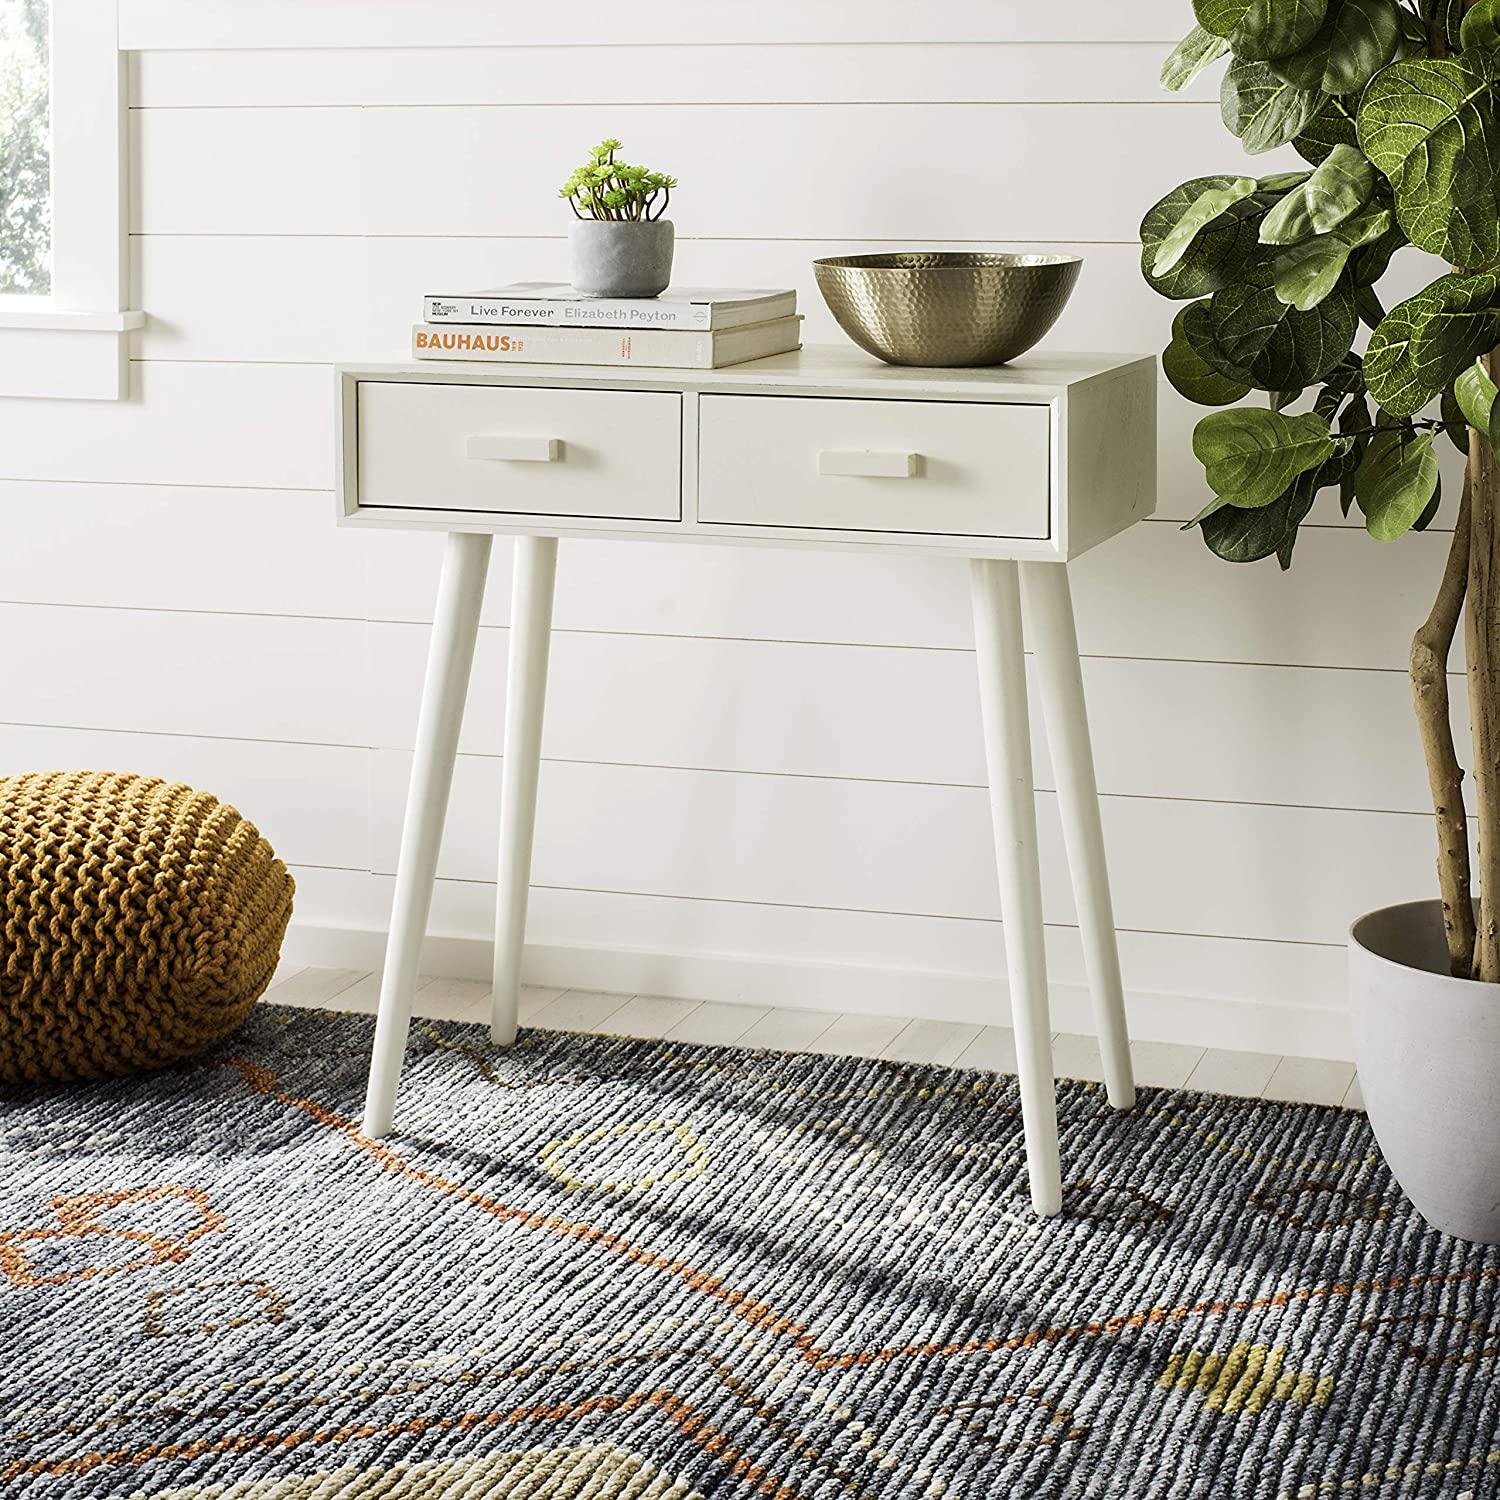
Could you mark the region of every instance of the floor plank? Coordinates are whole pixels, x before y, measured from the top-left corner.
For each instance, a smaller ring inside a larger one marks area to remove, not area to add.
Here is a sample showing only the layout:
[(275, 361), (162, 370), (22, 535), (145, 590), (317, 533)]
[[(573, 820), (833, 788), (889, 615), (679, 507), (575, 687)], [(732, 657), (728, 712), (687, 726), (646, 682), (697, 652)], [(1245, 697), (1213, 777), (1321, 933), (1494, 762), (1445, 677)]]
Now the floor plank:
[(977, 1024), (924, 1020), (911, 1020), (880, 1054), (882, 1058), (919, 1064), (951, 1065), (956, 1063), (963, 1052), (980, 1034), (983, 1028)]
[(1141, 1086), (1158, 1087), (1183, 1087), (1204, 1055), (1205, 1048), (1185, 1044), (1150, 1041), (1132, 1041), (1131, 1053), (1136, 1083)]
[(733, 1045), (741, 1041), (747, 1032), (770, 1013), (768, 1007), (747, 1006), (721, 1002), (703, 1002), (667, 1032), (666, 1039), (692, 1044)]
[(1354, 1078), (1353, 1064), (1319, 1059), (1281, 1057), (1264, 1089), (1262, 1097), (1278, 1100), (1333, 1105), (1341, 1104)]
[(958, 1061), (959, 1066), (981, 1068), (998, 1072), (1015, 1073), (1017, 1066), (1014, 1032), (1009, 1028), (986, 1025), (960, 1055)]
[(1098, 1082), (1103, 1080), (1103, 1063), (1098, 1040), (1095, 1036), (1061, 1033), (1053, 1039), (1053, 1063), (1054, 1073), (1057, 1078)]
[(1260, 1097), (1280, 1058), (1274, 1055), (1209, 1048), (1188, 1079), (1188, 1087), (1215, 1093), (1244, 1097)]
[(880, 1057), (908, 1023), (907, 1018), (841, 1014), (817, 1040), (816, 1050), (822, 1054), (870, 1057)]
[(605, 1028), (610, 1034), (641, 1038), (663, 1038), (676, 1025), (690, 1018), (692, 1012), (698, 1008), (699, 1002), (662, 996), (638, 995), (630, 999), (610, 1017)]
[(413, 1007), (415, 1014), (432, 1019), (472, 1022), (488, 1022), (492, 987), (487, 981), (443, 977), (439, 978), (424, 977), (419, 979)]
[(630, 997), (624, 994), (579, 990), (566, 990), (537, 1010), (530, 1020), (530, 1024), (543, 1029), (566, 1031), (607, 1031), (606, 1023), (624, 1006)]
[[(521, 1023), (551, 1029), (665, 1038), (686, 1043), (748, 1046), (980, 1068), (1013, 1073), (1016, 1069), (1015, 1040), (1010, 1028), (928, 1020), (784, 1009), (667, 997), (528, 986), (521, 991)], [(1352, 1064), (1138, 1040), (1130, 1046), (1137, 1081), (1145, 1086), (1186, 1087), (1227, 1094), (1363, 1108), (1363, 1098)], [(269, 1002), (372, 1012), (378, 999), (380, 976), (362, 971), (282, 964), (265, 995)], [(423, 976), (419, 980), (413, 1013), (429, 1018), (484, 1023), (489, 1015), (490, 991), (487, 982)], [(1061, 1032), (1052, 1039), (1057, 1076), (1097, 1081), (1103, 1073), (1095, 1037)]]
[(773, 1008), (739, 1038), (739, 1045), (780, 1050), (817, 1050), (815, 1045), (834, 1022), (836, 1015), (832, 1013)]
[[(357, 984), (370, 977), (362, 970), (307, 967), (296, 972), (266, 992), (266, 998), (273, 1003), (314, 1008), (330, 1005)], [(339, 1004), (335, 1009), (346, 1008)]]

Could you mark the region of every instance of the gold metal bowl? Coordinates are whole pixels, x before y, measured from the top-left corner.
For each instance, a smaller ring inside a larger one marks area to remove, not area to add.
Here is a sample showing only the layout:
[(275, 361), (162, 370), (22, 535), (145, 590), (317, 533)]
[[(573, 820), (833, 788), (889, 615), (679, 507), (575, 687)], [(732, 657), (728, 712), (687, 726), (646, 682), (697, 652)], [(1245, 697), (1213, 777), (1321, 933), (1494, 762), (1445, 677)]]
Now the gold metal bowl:
[(860, 348), (892, 364), (915, 366), (977, 367), (1004, 364), (1032, 347), (1050, 330), (1069, 298), (1083, 264), (1080, 256), (1033, 254), (928, 252), (923, 251), (829, 257), (813, 261), (818, 287), (840, 327)]

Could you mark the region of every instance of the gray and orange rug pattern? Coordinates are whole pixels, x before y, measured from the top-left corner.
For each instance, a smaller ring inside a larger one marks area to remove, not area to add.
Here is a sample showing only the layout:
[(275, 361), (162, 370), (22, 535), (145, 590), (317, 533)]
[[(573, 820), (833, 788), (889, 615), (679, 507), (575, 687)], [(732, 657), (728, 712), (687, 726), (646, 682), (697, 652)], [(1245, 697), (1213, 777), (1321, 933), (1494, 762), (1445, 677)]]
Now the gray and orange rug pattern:
[(1500, 1255), (1428, 1230), (1383, 1168), (1364, 1116), (1332, 1109), (1147, 1089), (1133, 1114), (1116, 1115), (1094, 1085), (1060, 1089), (1065, 1213), (1041, 1223), (1028, 1210), (1015, 1080), (982, 1072), (527, 1031), (504, 1053), (473, 1025), (416, 1023), (395, 1132), (377, 1143), (357, 1126), (372, 1028), (362, 1017), (264, 1007), (219, 1050), (164, 1073), (85, 1086), (10, 1092), (0, 1104), (0, 1493), (36, 1500), (492, 1500), (890, 1500), (1058, 1497), (1458, 1500), (1500, 1495)]

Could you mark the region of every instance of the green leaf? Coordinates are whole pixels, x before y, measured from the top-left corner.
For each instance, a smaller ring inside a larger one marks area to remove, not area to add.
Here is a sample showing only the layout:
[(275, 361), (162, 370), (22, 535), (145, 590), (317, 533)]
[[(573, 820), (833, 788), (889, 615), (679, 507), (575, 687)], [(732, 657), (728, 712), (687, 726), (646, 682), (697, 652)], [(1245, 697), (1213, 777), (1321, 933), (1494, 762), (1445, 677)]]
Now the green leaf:
[(1233, 381), (1220, 374), (1203, 361), (1183, 332), (1184, 323), (1190, 315), (1201, 315), (1206, 309), (1206, 302), (1187, 304), (1177, 313), (1172, 326), (1172, 339), (1162, 356), (1163, 371), (1172, 386), (1189, 400), (1204, 406), (1226, 406), (1243, 398), (1249, 391), (1249, 385)]
[(1337, 145), (1357, 145), (1357, 131), (1355, 118), (1346, 101), (1338, 97), (1330, 97), (1323, 105), (1293, 142), (1294, 149), (1306, 160), (1316, 165), (1322, 162)]
[(1290, 142), (1305, 131), (1324, 104), (1326, 96), (1285, 83), (1263, 62), (1236, 61), (1226, 72), (1221, 87), (1221, 116), (1225, 125), (1251, 154), (1259, 154)]
[(1195, 17), (1199, 25), (1211, 34), (1227, 39), (1243, 20), (1250, 6), (1250, 0), (1192, 0)]
[(1373, 436), (1355, 479), (1355, 494), (1365, 515), (1367, 532), (1377, 540), (1392, 541), (1411, 530), (1434, 497), (1439, 479), (1438, 461), (1432, 450), (1434, 433), (1428, 432), (1407, 442), (1401, 429), (1389, 429)]
[(1298, 475), (1319, 465), (1335, 451), (1327, 420), (1308, 412), (1294, 417), (1252, 406), (1215, 412), (1200, 419), (1194, 430), (1193, 450), (1204, 467), (1209, 487), (1234, 507), (1257, 508), (1275, 502)]
[(1248, 198), (1258, 190), (1255, 179), (1243, 177), (1232, 180), (1227, 186), (1206, 189), (1185, 209), (1181, 217), (1159, 244), (1152, 265), (1152, 274), (1159, 279), (1180, 263), (1201, 231), (1220, 217), (1237, 203)]
[(1464, 51), (1481, 49), (1490, 50), (1500, 48), (1500, 0), (1480, 0), (1477, 4), (1465, 14), (1461, 25), (1460, 44)]
[(1496, 85), (1500, 54), (1480, 50), (1447, 59), (1414, 58), (1388, 66), (1371, 81), (1362, 97), (1357, 117), (1359, 142), (1366, 155), (1392, 183), (1397, 219), (1413, 244), (1462, 267), (1483, 267), (1500, 259), (1500, 176), (1495, 168), (1500, 149), (1500, 119)]
[(1139, 229), (1142, 242), (1142, 273), (1149, 284), (1161, 295), (1175, 299), (1191, 300), (1205, 296), (1230, 282), (1263, 254), (1257, 240), (1259, 223), (1271, 200), (1259, 195), (1238, 201), (1194, 239), (1183, 259), (1163, 276), (1157, 277), (1152, 270), (1161, 243), (1171, 233), (1189, 207), (1207, 190), (1227, 187), (1238, 179), (1227, 174), (1193, 179), (1176, 188), (1148, 210)]
[(1272, 174), (1258, 179), (1258, 187), (1261, 192), (1269, 194), (1282, 194), (1305, 183), (1311, 173), (1306, 169)]
[(1452, 391), (1443, 392), (1441, 399), (1441, 419), (1446, 425), (1444, 430), (1453, 446), (1467, 458), (1469, 453), (1468, 431), (1467, 420)]
[(1301, 389), (1318, 382), (1349, 353), (1359, 324), (1353, 297), (1347, 285), (1338, 286), (1309, 311), (1301, 312), (1280, 299), (1274, 288), (1274, 269), (1265, 265), (1212, 295), (1201, 326), (1207, 341), (1200, 341), (1195, 323), (1184, 330), (1204, 360), (1221, 374), (1265, 390)]
[[(1424, 0), (1421, 8), (1441, 29), (1447, 48), (1451, 52), (1461, 50), (1462, 24), (1466, 10), (1467, 0)], [(1422, 38), (1423, 45), (1428, 42), (1425, 34)]]
[(1274, 261), (1274, 289), (1280, 300), (1304, 312), (1316, 306), (1332, 292), (1355, 249), (1379, 238), (1389, 227), (1392, 218), (1387, 210), (1373, 210), (1350, 220), (1333, 231), (1286, 249)]
[(1412, 530), (1419, 532), (1425, 531), (1436, 517), (1440, 507), (1442, 490), (1441, 475), (1439, 475), (1438, 481), (1431, 499), (1418, 518), (1413, 524)]
[(1234, 29), (1230, 38), (1232, 48), (1237, 58), (1264, 61), (1285, 56), (1307, 47), (1323, 26), (1329, 0), (1251, 0), (1243, 17)]
[(1332, 152), (1300, 186), (1288, 192), (1262, 220), (1259, 236), (1262, 243), (1282, 245), (1298, 244), (1312, 235), (1327, 233), (1360, 211), (1373, 195), (1376, 177), (1373, 166), (1356, 147), (1340, 145)]
[(1174, 92), (1184, 89), (1206, 68), (1229, 51), (1228, 41), (1207, 31), (1202, 26), (1195, 26), (1167, 58), (1160, 71), (1160, 83), (1163, 88)]
[(1287, 509), (1283, 537), (1275, 551), (1281, 571), (1287, 571), (1291, 566), (1293, 551), (1301, 522), (1312, 508), (1318, 488), (1317, 471), (1309, 471), (1296, 481), (1287, 497)]
[(1370, 393), (1384, 410), (1396, 417), (1411, 417), (1448, 388), (1467, 365), (1500, 342), (1500, 272), (1490, 271), (1471, 276), (1454, 273), (1439, 278), (1426, 289), (1387, 312), (1371, 336), (1364, 361)]
[(1477, 359), (1457, 377), (1454, 386), (1454, 397), (1465, 419), (1494, 445), (1500, 440), (1500, 412), (1497, 408), (1497, 388), (1481, 361)]
[(1356, 309), (1359, 317), (1372, 331), (1380, 325), (1386, 315), (1384, 308), (1372, 287), (1356, 282), (1354, 296)]
[(1302, 50), (1272, 60), (1272, 68), (1283, 80), (1301, 88), (1334, 95), (1356, 92), (1395, 57), (1401, 34), (1400, 14), (1393, 0), (1332, 0), (1326, 19), (1315, 36)]
[(1371, 244), (1357, 251), (1352, 259), (1355, 286), (1372, 287), (1383, 278), (1395, 251), (1409, 243), (1403, 232), (1387, 212), (1389, 228)]
[(1254, 562), (1279, 553), (1311, 507), (1314, 492), (1310, 492), (1310, 483), (1300, 479), (1283, 495), (1266, 507), (1250, 510), (1225, 507), (1205, 517), (1200, 527), (1205, 543), (1220, 559), (1240, 563)]

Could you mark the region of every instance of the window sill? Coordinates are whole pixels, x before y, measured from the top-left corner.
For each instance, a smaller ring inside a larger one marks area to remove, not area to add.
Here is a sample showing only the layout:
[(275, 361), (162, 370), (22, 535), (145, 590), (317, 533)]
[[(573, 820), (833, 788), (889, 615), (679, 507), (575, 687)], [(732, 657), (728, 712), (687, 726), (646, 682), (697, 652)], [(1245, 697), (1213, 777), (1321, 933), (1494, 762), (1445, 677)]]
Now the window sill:
[(32, 308), (25, 305), (31, 302), (45, 303), (46, 299), (0, 297), (0, 329), (42, 329), (83, 332), (126, 332), (143, 326), (145, 319), (142, 311), (109, 311), (97, 312), (62, 309), (46, 305)]
[(123, 400), (128, 394), (128, 332), (143, 325), (145, 316), (139, 311), (73, 311), (49, 307), (23, 308), (0, 298), (0, 397), (96, 400)]

